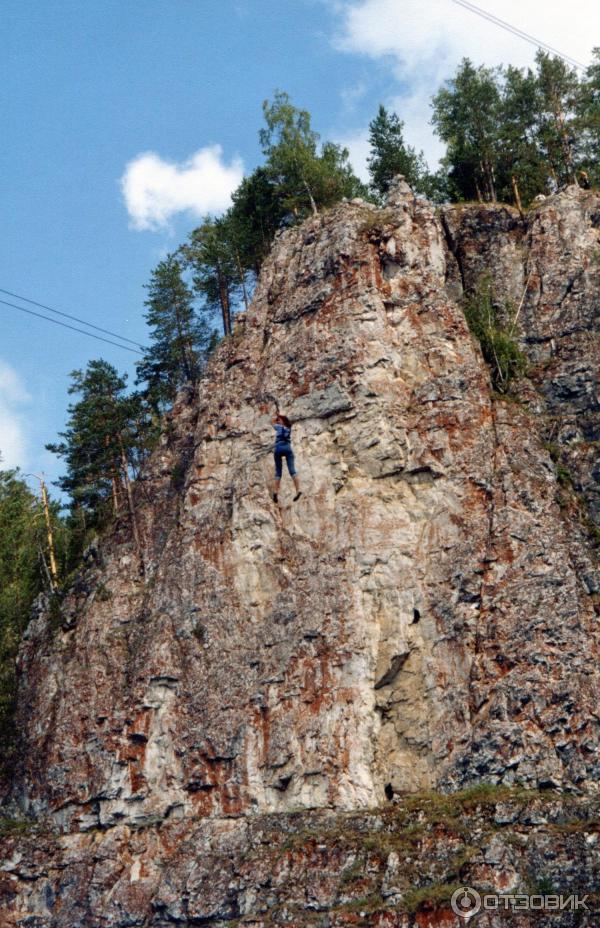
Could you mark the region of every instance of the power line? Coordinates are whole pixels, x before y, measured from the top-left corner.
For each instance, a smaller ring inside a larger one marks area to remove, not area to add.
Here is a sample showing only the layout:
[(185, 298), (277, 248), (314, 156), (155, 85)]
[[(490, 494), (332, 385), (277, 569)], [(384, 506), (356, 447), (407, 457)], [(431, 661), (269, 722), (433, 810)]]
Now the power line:
[(144, 348), (144, 346), (137, 342), (111, 331), (95, 325), (75, 316), (65, 312), (57, 310), (47, 305), (25, 297), (13, 292), (0, 288), (0, 292), (27, 303), (49, 311), (87, 326), (105, 334), (109, 335), (122, 341), (128, 342), (138, 348)]
[(95, 339), (115, 346), (143, 356), (143, 352), (137, 349), (126, 346), (86, 331), (53, 318), (23, 307), (17, 305), (7, 301), (0, 299), (0, 304), (16, 309), (27, 314), (41, 318), (68, 329), (88, 336)]
[(572, 66), (582, 70), (587, 70), (587, 66), (570, 56), (564, 54), (558, 50), (528, 33), (516, 27), (485, 10), (466, 0), (451, 0), (455, 3), (496, 25), (508, 31), (512, 34), (523, 39), (533, 45), (559, 57)]

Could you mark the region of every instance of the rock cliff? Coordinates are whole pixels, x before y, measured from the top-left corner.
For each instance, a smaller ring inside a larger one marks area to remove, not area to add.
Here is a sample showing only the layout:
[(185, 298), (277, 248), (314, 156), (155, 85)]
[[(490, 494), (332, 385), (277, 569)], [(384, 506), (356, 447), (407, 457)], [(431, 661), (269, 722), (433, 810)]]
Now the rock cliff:
[[(579, 796), (576, 814), (559, 804), (548, 821), (576, 821), (574, 845), (560, 852), (578, 859), (571, 878), (597, 873), (596, 826), (586, 804), (597, 789), (599, 768), (598, 571), (594, 553), (600, 520), (597, 309), (600, 296), (600, 196), (571, 187), (522, 217), (504, 205), (433, 208), (398, 182), (384, 211), (360, 201), (345, 203), (281, 235), (264, 267), (251, 307), (215, 355), (197, 392), (179, 397), (158, 448), (136, 489), (143, 543), (143, 576), (125, 523), (93, 549), (57, 617), (42, 610), (29, 625), (20, 655), (19, 723), (24, 739), (8, 808), (44, 824), (44, 837), (5, 838), (7, 924), (28, 926), (215, 924), (243, 916), (249, 923), (409, 925), (418, 915), (366, 908), (363, 921), (334, 921), (345, 872), (365, 848), (339, 854), (321, 906), (306, 888), (286, 900), (264, 891), (270, 842), (291, 862), (295, 845), (272, 833), (309, 830), (317, 843), (302, 866), (327, 868), (315, 847), (334, 853), (331, 825), (365, 835), (392, 813), (371, 811), (409, 793), (451, 792), (485, 782), (499, 789), (569, 790)], [(484, 271), (491, 274), (497, 296), (518, 308), (517, 334), (530, 366), (511, 397), (494, 396), (479, 346), (469, 333), (459, 300)], [(271, 416), (275, 401), (290, 416), (303, 495), (295, 504), (285, 476), (278, 506), (272, 500)], [(244, 858), (263, 846), (255, 883), (239, 878)], [(386, 856), (379, 879), (390, 885), (390, 854), (402, 870), (401, 840)], [(420, 844), (423, 876), (437, 839)], [(511, 864), (515, 886), (532, 874), (524, 865)], [(230, 875), (208, 888), (215, 866)], [(303, 880), (291, 864), (282, 880)], [(330, 912), (328, 922), (311, 920), (313, 911)], [(452, 849), (451, 828), (439, 845)]]

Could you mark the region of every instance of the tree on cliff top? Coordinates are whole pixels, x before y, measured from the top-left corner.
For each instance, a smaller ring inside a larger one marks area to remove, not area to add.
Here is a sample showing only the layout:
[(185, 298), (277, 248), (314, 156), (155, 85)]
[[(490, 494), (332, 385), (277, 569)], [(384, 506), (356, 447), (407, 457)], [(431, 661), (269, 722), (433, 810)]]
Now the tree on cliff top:
[(520, 207), (520, 199), (528, 205), (538, 193), (549, 193), (576, 182), (582, 170), (587, 171), (591, 184), (599, 182), (598, 156), (600, 150), (600, 52), (595, 52), (595, 60), (582, 81), (575, 70), (558, 57), (553, 57), (540, 50), (536, 53), (536, 69), (474, 67), (468, 59), (463, 60), (455, 75), (433, 98), (433, 125), (447, 147), (444, 164), (449, 179), (451, 200), (514, 200)]
[(447, 153), (444, 161), (452, 184), (459, 198), (496, 201), (498, 156), (499, 152), (498, 133), (500, 118), (501, 96), (498, 84), (498, 70), (485, 67), (475, 68), (470, 59), (463, 59), (456, 74), (432, 99), (433, 115), (432, 122), (440, 138), (446, 143)]
[(538, 140), (538, 90), (536, 74), (530, 69), (523, 70), (509, 66), (506, 70), (499, 114), (498, 139), (499, 149), (498, 194), (501, 199), (510, 201), (518, 196), (525, 203), (530, 203), (536, 195), (548, 189), (548, 182), (551, 175), (548, 165), (540, 154)]
[(148, 299), (144, 302), (147, 309), (145, 317), (150, 329), (150, 346), (137, 366), (137, 383), (146, 383), (145, 396), (158, 415), (164, 411), (174, 400), (178, 390), (186, 383), (195, 383), (201, 370), (210, 338), (210, 331), (205, 322), (197, 317), (193, 305), (193, 294), (183, 279), (181, 263), (174, 255), (170, 255), (153, 270), (148, 289)]
[[(223, 335), (231, 335), (234, 306), (241, 301), (247, 306), (247, 278), (249, 271), (243, 265), (243, 248), (242, 235), (230, 211), (220, 218), (207, 217), (202, 224), (190, 234), (188, 245), (181, 246), (180, 252), (186, 263), (192, 269), (194, 291), (202, 300), (202, 314), (210, 327), (215, 314), (221, 316)], [(207, 328), (204, 333), (205, 339), (208, 332)]]
[(549, 166), (554, 180), (557, 186), (576, 182), (576, 162), (579, 147), (575, 116), (579, 104), (580, 86), (577, 72), (558, 57), (553, 57), (539, 50), (536, 55), (537, 73), (537, 102), (536, 109), (538, 128), (538, 142), (541, 154)]
[(376, 118), (369, 124), (369, 138), (371, 153), (368, 162), (372, 190), (379, 199), (384, 199), (388, 191), (390, 183), (396, 175), (402, 174), (408, 183), (415, 191), (420, 192), (423, 180), (428, 172), (422, 153), (417, 153), (415, 149), (405, 143), (403, 135), (404, 125), (396, 113), (389, 113), (384, 106), (380, 104)]
[(257, 276), (263, 261), (269, 253), (274, 237), (286, 219), (287, 211), (268, 170), (265, 166), (260, 166), (243, 180), (232, 196), (233, 205), (228, 215), (235, 231), (242, 267)]
[(587, 70), (579, 98), (576, 130), (579, 136), (581, 148), (581, 167), (587, 172), (590, 183), (594, 186), (600, 186), (600, 46), (594, 49), (592, 63)]
[(364, 187), (354, 174), (348, 160), (348, 150), (330, 142), (325, 143), (319, 152), (319, 135), (311, 127), (310, 114), (293, 106), (288, 94), (282, 91), (277, 91), (272, 102), (263, 102), (263, 113), (266, 125), (258, 134), (266, 160), (265, 168), (278, 200), (289, 215), (295, 220), (301, 219), (335, 203), (345, 196), (352, 197), (365, 192)]

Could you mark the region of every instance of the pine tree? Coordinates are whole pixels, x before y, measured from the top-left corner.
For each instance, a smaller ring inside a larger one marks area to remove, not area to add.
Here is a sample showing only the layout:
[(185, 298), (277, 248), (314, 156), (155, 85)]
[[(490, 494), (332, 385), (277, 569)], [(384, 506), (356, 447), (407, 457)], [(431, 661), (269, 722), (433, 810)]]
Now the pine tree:
[(231, 335), (234, 306), (246, 293), (246, 271), (242, 266), (240, 250), (236, 240), (235, 227), (230, 214), (220, 218), (207, 217), (202, 224), (191, 233), (189, 245), (182, 247), (181, 252), (188, 266), (192, 269), (194, 291), (202, 298), (204, 314), (210, 319), (216, 314), (220, 315), (224, 336)]
[(539, 122), (537, 77), (531, 69), (523, 70), (509, 66), (506, 70), (499, 118), (500, 162), (502, 166), (499, 193), (502, 200), (516, 199), (527, 206), (537, 194), (547, 192), (550, 175), (549, 167), (539, 148), (538, 140)]
[(391, 182), (396, 175), (402, 174), (413, 189), (418, 192), (424, 192), (423, 183), (427, 175), (427, 169), (422, 152), (418, 154), (413, 148), (405, 144), (403, 133), (404, 125), (396, 113), (389, 113), (384, 106), (380, 104), (376, 118), (369, 124), (369, 140), (371, 148), (371, 154), (368, 160), (372, 191), (380, 199), (384, 199)]
[(501, 90), (499, 80), (499, 70), (483, 67), (475, 68), (468, 59), (464, 59), (455, 76), (433, 98), (433, 123), (439, 136), (447, 144), (447, 152), (444, 160), (455, 196), (460, 199), (473, 199), (495, 201), (497, 197), (497, 176), (499, 168), (499, 133), (501, 102)]
[(153, 271), (148, 291), (146, 320), (151, 329), (151, 344), (142, 361), (137, 364), (137, 384), (146, 383), (145, 396), (158, 415), (171, 405), (179, 389), (186, 383), (196, 383), (202, 368), (210, 338), (210, 333), (205, 322), (196, 316), (193, 306), (193, 294), (183, 279), (181, 262), (173, 255), (169, 255)]
[(264, 260), (268, 255), (275, 235), (284, 223), (288, 212), (267, 168), (262, 166), (244, 178), (232, 197), (233, 205), (229, 213), (230, 220), (236, 240), (242, 267), (256, 277)]
[(131, 491), (131, 480), (148, 450), (148, 417), (144, 413), (140, 394), (126, 395), (126, 376), (121, 376), (112, 365), (102, 360), (89, 361), (86, 369), (73, 371), (69, 394), (79, 396), (78, 400), (68, 406), (69, 418), (65, 431), (60, 434), (62, 442), (46, 445), (47, 449), (63, 458), (66, 464), (66, 474), (57, 484), (70, 495), (72, 518), (83, 536), (105, 524), (110, 517), (128, 513), (132, 525), (133, 535), (137, 537), (137, 526)]

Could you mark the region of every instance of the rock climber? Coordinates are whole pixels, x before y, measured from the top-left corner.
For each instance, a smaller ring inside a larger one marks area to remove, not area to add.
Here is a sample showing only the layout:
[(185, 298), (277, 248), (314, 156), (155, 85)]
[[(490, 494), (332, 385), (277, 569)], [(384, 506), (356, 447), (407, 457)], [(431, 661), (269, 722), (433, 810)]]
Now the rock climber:
[(296, 491), (293, 501), (297, 501), (301, 495), (301, 491), (295, 466), (294, 455), (291, 444), (291, 434), (292, 424), (287, 416), (277, 413), (271, 421), (276, 433), (274, 450), (275, 470), (275, 481), (273, 499), (277, 504), (280, 484), (282, 476), (282, 463), (285, 456), (289, 474), (292, 478)]

